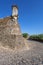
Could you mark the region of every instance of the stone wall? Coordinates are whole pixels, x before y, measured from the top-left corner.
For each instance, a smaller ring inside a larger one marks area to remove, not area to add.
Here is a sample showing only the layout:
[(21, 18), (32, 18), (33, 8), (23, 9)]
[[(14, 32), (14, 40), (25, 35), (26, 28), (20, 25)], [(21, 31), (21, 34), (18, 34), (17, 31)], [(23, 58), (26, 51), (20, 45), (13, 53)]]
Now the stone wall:
[[(2, 44), (4, 46), (8, 46), (12, 48), (17, 48), (15, 47), (19, 48), (21, 47), (21, 48), (25, 46), (23, 37), (22, 37), (19, 25), (17, 21), (17, 20), (11, 18), (11, 17), (9, 18), (5, 18), (5, 20), (3, 19), (4, 20), (0, 22), (0, 44)], [(7, 20), (6, 21), (6, 19), (7, 19)]]
[(5, 30), (3, 31), (4, 33), (5, 34), (14, 34), (12, 35), (16, 34), (14, 35), (20, 35), (21, 33), (19, 25), (17, 21), (18, 20), (12, 19), (11, 18), (9, 19), (5, 22), (6, 21), (0, 22), (0, 31)]

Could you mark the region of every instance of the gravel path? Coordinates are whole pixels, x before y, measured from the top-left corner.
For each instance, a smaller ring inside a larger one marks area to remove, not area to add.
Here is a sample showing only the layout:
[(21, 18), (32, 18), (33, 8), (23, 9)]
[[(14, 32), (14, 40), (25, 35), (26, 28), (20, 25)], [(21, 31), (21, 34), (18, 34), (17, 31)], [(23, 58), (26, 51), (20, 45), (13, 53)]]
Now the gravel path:
[(23, 50), (16, 51), (18, 50), (15, 51), (9, 48), (10, 49), (6, 48), (5, 48), (1, 46), (0, 49), (0, 65), (43, 65), (43, 44), (39, 42), (31, 41), (29, 41), (28, 44), (29, 47), (30, 45), (29, 49)]

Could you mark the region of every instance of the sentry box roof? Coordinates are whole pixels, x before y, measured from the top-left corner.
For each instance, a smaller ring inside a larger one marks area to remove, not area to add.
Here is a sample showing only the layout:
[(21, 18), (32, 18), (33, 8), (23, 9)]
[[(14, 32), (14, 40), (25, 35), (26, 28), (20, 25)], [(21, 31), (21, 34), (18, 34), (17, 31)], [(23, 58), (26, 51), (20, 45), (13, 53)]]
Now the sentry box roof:
[(18, 9), (17, 5), (12, 5), (12, 8), (15, 7)]

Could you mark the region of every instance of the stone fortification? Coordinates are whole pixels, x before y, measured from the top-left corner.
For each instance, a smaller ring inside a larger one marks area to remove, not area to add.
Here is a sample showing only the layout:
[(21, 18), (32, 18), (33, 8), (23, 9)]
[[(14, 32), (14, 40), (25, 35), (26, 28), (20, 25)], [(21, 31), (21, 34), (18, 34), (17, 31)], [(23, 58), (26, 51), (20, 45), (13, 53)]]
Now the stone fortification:
[(14, 49), (19, 48), (23, 48), (28, 44), (25, 44), (24, 38), (22, 36), (19, 24), (18, 23), (18, 10), (17, 6), (12, 6), (12, 16), (1, 19), (0, 20), (0, 44), (4, 46), (8, 46), (12, 48), (16, 48)]
[(7, 17), (3, 19), (0, 19), (0, 43), (4, 46), (8, 46), (14, 48), (20, 48), (21, 46), (21, 48), (25, 46), (24, 40), (21, 33), (19, 24), (18, 24), (17, 20), (16, 20), (11, 17)]

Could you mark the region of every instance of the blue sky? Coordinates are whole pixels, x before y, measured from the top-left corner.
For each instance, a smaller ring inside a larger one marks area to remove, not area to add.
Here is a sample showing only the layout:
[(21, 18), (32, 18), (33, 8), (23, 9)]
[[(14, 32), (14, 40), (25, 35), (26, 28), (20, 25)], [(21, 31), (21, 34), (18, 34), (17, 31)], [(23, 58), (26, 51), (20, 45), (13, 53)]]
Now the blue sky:
[(18, 22), (19, 22), (22, 33), (27, 32), (25, 33), (34, 34), (39, 34), (43, 33), (43, 0), (0, 0), (0, 18), (7, 17), (5, 16), (10, 16), (12, 12), (11, 6), (14, 4), (16, 4), (18, 6), (19, 10), (19, 15)]

